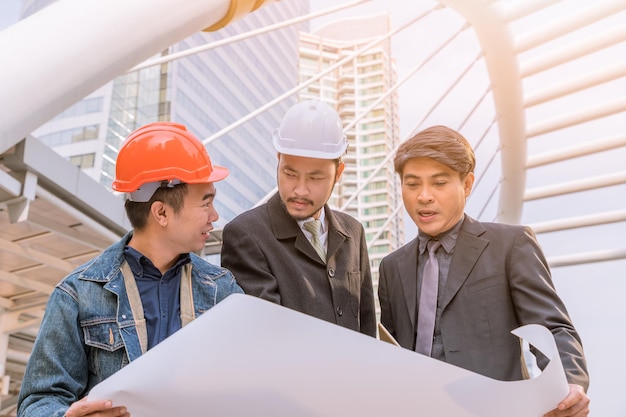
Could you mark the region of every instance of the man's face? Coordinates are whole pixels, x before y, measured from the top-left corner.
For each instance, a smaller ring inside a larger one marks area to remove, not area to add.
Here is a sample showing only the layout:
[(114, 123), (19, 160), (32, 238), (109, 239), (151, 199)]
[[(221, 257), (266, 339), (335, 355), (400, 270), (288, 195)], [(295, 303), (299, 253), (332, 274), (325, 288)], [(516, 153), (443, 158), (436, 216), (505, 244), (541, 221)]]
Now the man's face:
[(402, 173), (402, 194), (404, 205), (409, 215), (420, 230), (431, 236), (436, 236), (452, 228), (461, 218), (463, 214), (466, 200), (470, 193), (474, 182), (474, 173), (469, 173), (463, 180), (458, 173), (445, 165), (429, 158), (416, 158), (408, 160)]
[(310, 217), (318, 218), (321, 209), (330, 197), (335, 183), (339, 179), (344, 167), (343, 162), (337, 166), (335, 160), (320, 159), (279, 154), (279, 159), (277, 177), (278, 188), (279, 194), (289, 213), (295, 220), (301, 220)]
[(169, 240), (175, 252), (180, 253), (195, 252), (201, 250), (205, 245), (206, 240), (209, 238), (209, 232), (214, 229), (212, 223), (218, 220), (219, 216), (214, 206), (214, 200), (216, 191), (213, 183), (206, 183), (202, 184), (187, 184), (187, 193), (185, 197), (183, 206), (179, 212), (174, 214), (171, 220), (170, 235)]

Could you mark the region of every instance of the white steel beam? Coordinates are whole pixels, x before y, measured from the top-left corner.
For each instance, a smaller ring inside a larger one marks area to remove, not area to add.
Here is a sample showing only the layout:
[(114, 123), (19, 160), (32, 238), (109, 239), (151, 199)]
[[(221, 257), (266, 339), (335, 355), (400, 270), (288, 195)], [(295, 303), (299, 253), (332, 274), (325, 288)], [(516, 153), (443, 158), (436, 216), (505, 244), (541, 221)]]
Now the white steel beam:
[(559, 2), (561, 0), (523, 0), (525, 1), (510, 2), (512, 1), (500, 2), (498, 6), (502, 9), (500, 13), (504, 21), (511, 22), (532, 14)]
[(626, 60), (614, 65), (601, 68), (596, 71), (584, 75), (577, 78), (568, 80), (564, 82), (543, 88), (526, 94), (524, 105), (527, 108), (577, 92), (589, 88), (623, 77), (626, 72)]
[(595, 139), (592, 141), (577, 145), (533, 155), (528, 156), (526, 164), (526, 169), (547, 165), (553, 163), (593, 154), (622, 147), (626, 147), (626, 133), (618, 136), (607, 138)]
[(551, 268), (588, 264), (596, 262), (604, 262), (616, 260), (626, 259), (626, 249), (615, 249), (609, 250), (587, 252), (565, 255), (550, 257), (547, 259), (548, 263)]
[(498, 222), (518, 224), (521, 219), (525, 181), (524, 168), (527, 151), (526, 142), (526, 122), (523, 103), (523, 91), (520, 71), (513, 38), (503, 15), (503, 9), (497, 4), (486, 4), (479, 0), (440, 0), (441, 3), (458, 11), (473, 27), (485, 56), (485, 61), (493, 89), (493, 94), (501, 146), (502, 170), (502, 179), (499, 198)]
[(622, 1), (606, 0), (596, 0), (588, 3), (588, 7), (578, 8), (576, 12), (568, 15), (562, 16), (547, 23), (533, 31), (518, 37), (515, 42), (514, 51), (519, 54), (533, 48), (574, 31), (578, 30), (593, 23), (626, 9), (626, 2)]
[(624, 221), (626, 222), (626, 210), (619, 210), (610, 212), (600, 213), (583, 216), (573, 217), (548, 221), (531, 224), (529, 225), (536, 234), (554, 232), (571, 229), (595, 226), (612, 223), (616, 223)]
[(0, 60), (3, 64), (0, 73), (0, 103), (6, 104), (0, 113), (0, 154), (52, 117), (130, 68), (167, 48), (172, 44), (212, 25), (222, 25), (248, 11), (252, 10), (263, 2), (248, 0), (187, 0), (183, 2), (176, 0), (60, 0), (0, 32)]
[(548, 198), (566, 194), (612, 186), (617, 185), (626, 184), (626, 171), (599, 176), (563, 183), (530, 189), (527, 190), (524, 196), (524, 201), (529, 201)]
[(626, 40), (626, 23), (624, 25), (613, 27), (599, 34), (591, 35), (578, 42), (573, 42), (556, 50), (552, 49), (548, 53), (524, 60), (521, 64), (521, 73), (523, 77), (527, 77), (556, 66), (593, 53)]
[(585, 108), (580, 108), (580, 110), (558, 117), (547, 120), (536, 124), (529, 127), (527, 131), (527, 137), (531, 138), (558, 130), (577, 125), (604, 117), (620, 113), (626, 111), (626, 97), (594, 106)]

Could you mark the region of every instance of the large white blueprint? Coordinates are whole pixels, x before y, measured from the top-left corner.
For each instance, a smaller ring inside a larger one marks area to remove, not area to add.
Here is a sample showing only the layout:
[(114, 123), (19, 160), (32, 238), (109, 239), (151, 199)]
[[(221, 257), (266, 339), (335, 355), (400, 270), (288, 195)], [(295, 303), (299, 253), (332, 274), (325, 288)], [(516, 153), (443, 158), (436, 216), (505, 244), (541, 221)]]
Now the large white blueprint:
[(498, 381), (337, 326), (248, 295), (234, 294), (94, 388), (89, 395), (89, 399), (111, 399), (115, 405), (125, 405), (133, 417), (209, 416), (230, 417), (320, 417), (341, 416), (378, 417), (385, 416), (492, 417), (539, 417), (556, 406), (569, 391), (553, 337), (546, 328), (536, 325), (523, 326), (514, 332), (543, 352), (552, 361), (540, 375), (530, 380), (508, 382)]

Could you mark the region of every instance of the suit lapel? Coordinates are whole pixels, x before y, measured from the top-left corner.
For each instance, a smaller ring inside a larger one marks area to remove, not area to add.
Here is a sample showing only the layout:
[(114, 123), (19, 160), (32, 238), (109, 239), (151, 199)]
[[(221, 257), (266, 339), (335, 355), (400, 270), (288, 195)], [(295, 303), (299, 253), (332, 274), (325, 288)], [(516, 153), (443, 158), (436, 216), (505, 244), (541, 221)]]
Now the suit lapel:
[(332, 210), (326, 205), (324, 209), (325, 209), (325, 215), (328, 222), (327, 249), (327, 259), (331, 259), (337, 251), (343, 244), (349, 234), (348, 232), (334, 214)]
[(466, 215), (466, 217), (458, 236), (451, 261), (448, 277), (444, 291), (441, 308), (445, 309), (467, 279), (469, 275), (489, 241), (479, 237), (486, 231), (480, 223)]
[[(280, 195), (277, 193), (267, 201), (268, 214), (272, 225), (272, 230), (277, 240), (280, 241), (291, 239), (295, 239), (294, 248), (311, 259), (324, 265), (324, 263), (303, 233), (295, 219), (290, 216), (280, 198)], [(331, 241), (330, 240), (332, 227), (329, 227), (329, 250)], [(327, 215), (331, 210), (327, 209)]]
[(416, 322), (417, 285), (417, 266), (418, 242), (417, 238), (404, 247), (405, 250), (403, 255), (398, 260), (396, 265), (398, 270), (398, 275), (400, 279), (409, 316), (413, 328), (415, 328)]

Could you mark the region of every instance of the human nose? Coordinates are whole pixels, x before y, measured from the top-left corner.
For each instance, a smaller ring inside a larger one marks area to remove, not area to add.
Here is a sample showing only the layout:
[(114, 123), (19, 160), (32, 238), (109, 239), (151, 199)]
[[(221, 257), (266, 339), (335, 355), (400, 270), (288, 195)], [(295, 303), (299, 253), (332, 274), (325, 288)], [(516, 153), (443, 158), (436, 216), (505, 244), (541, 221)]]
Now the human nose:
[(302, 178), (300, 178), (296, 180), (296, 181), (294, 189), (294, 193), (299, 196), (302, 196), (308, 194), (308, 187), (306, 179)]
[(433, 202), (434, 200), (433, 196), (428, 186), (423, 186), (418, 194), (418, 200), (420, 203), (424, 203), (424, 204)]
[(208, 219), (208, 223), (212, 223), (217, 221), (219, 218), (219, 214), (216, 209), (212, 206), (212, 210), (209, 211)]

